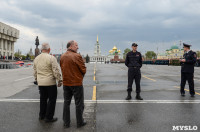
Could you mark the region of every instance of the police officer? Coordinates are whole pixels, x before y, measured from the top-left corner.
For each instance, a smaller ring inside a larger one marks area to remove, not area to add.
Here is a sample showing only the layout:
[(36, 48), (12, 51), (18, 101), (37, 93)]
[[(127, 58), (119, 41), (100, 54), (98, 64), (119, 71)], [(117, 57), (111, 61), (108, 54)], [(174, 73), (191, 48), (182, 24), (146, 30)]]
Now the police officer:
[(181, 67), (181, 84), (180, 88), (181, 96), (185, 96), (185, 92), (184, 88), (187, 80), (189, 84), (189, 88), (191, 97), (194, 97), (195, 93), (194, 86), (194, 66), (196, 62), (197, 57), (196, 53), (191, 50), (190, 51), (190, 47), (191, 45), (183, 43), (184, 52), (185, 52), (183, 56), (183, 59), (180, 59)]
[(140, 69), (142, 66), (142, 58), (141, 53), (137, 51), (137, 46), (139, 46), (135, 43), (133, 43), (132, 46), (132, 51), (128, 52), (126, 56), (125, 64), (128, 68), (128, 90), (127, 88), (128, 95), (126, 99), (127, 100), (128, 100), (132, 99), (131, 95), (132, 89), (133, 80), (135, 79), (136, 89), (136, 99), (139, 100), (143, 100), (140, 95), (140, 87), (141, 73)]

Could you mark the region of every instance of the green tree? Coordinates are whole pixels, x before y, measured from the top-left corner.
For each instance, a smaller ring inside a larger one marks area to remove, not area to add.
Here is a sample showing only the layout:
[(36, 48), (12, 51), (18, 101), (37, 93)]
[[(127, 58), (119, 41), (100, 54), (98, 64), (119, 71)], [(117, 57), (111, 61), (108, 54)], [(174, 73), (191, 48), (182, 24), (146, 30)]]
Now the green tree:
[(90, 58), (87, 53), (85, 60), (86, 58), (86, 63), (89, 63), (90, 62)]
[(132, 50), (128, 48), (127, 47), (124, 51), (123, 56), (124, 59), (126, 59), (126, 54)]
[(200, 58), (200, 51), (197, 51), (196, 53), (198, 58)]
[(29, 54), (27, 54), (26, 57), (27, 60), (31, 60), (29, 59), (31, 58)]
[(147, 51), (147, 53), (145, 55), (147, 59), (155, 59), (156, 57), (156, 53), (153, 51)]

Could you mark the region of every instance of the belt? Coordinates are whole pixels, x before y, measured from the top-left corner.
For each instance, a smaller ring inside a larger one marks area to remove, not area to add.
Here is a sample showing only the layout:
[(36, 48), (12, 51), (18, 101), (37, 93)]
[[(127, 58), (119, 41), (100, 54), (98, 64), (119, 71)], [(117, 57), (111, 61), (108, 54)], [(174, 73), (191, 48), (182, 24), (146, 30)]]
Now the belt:
[(140, 68), (138, 67), (128, 67), (131, 68)]

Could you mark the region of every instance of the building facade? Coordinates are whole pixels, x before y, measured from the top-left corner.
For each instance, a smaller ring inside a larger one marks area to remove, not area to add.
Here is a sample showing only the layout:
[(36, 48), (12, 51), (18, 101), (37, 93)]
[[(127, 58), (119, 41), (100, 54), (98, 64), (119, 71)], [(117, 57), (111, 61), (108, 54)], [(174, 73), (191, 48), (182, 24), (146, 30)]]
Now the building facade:
[(0, 56), (6, 59), (13, 59), (14, 55), (14, 44), (17, 40), (18, 38), (19, 40), (19, 30), (17, 30), (17, 29), (5, 24), (1, 22), (0, 23)]
[(119, 48), (119, 51), (115, 45), (109, 52), (108, 58), (113, 59), (114, 59), (114, 58), (116, 55), (116, 53), (119, 59), (123, 59), (123, 54), (121, 54), (121, 50)]
[(171, 47), (171, 48), (166, 50), (165, 53), (162, 53), (157, 55), (157, 59), (179, 59), (183, 57), (184, 51), (183, 49), (179, 49), (179, 47), (175, 45), (174, 45), (172, 46)]
[(108, 61), (110, 61), (108, 57), (106, 56), (101, 55), (101, 51), (100, 46), (98, 39), (98, 34), (97, 37), (97, 41), (95, 45), (94, 54), (94, 56), (90, 57), (90, 63), (104, 63)]

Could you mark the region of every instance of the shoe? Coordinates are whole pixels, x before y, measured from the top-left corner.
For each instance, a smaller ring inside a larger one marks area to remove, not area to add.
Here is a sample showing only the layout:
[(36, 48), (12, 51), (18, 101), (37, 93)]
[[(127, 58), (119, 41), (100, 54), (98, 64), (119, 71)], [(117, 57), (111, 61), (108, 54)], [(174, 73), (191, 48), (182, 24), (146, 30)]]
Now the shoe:
[(64, 128), (69, 128), (70, 126), (70, 124), (64, 124)]
[(45, 119), (46, 124), (47, 123), (51, 122), (55, 122), (59, 119), (58, 118), (54, 118), (52, 119), (48, 120), (50, 119)]
[(131, 96), (127, 96), (126, 99), (127, 100), (131, 100), (133, 98)]
[(191, 95), (191, 97), (196, 97), (193, 95)]
[(39, 120), (44, 120), (44, 117), (39, 117)]
[(143, 98), (139, 95), (141, 94), (137, 94), (136, 97), (137, 100), (143, 100)]
[(77, 128), (79, 128), (84, 126), (88, 123), (86, 122), (81, 123), (83, 124), (77, 125)]
[(128, 92), (128, 97), (127, 95), (126, 100), (131, 100), (132, 99), (131, 94), (131, 92)]
[(181, 96), (184, 97), (186, 95), (183, 93), (181, 93)]

